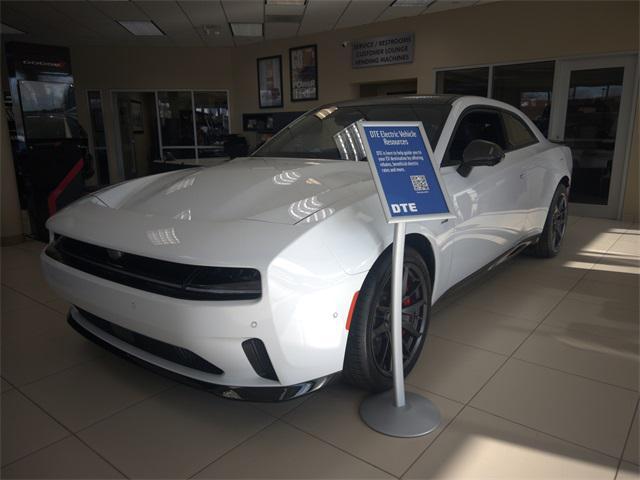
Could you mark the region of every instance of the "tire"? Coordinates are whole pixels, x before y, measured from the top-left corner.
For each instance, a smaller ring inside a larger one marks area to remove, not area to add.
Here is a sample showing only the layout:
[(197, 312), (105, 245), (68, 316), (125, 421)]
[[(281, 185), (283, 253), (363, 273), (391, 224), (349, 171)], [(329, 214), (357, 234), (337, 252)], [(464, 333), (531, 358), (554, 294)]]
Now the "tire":
[[(388, 248), (379, 258), (368, 273), (358, 297), (351, 322), (344, 363), (343, 376), (348, 382), (358, 387), (375, 392), (387, 390), (392, 388), (390, 314), (392, 249)], [(403, 291), (403, 311), (413, 316), (405, 323), (403, 314), (403, 333), (404, 373), (405, 377), (411, 371), (419, 357), (425, 342), (431, 311), (431, 282), (429, 270), (420, 254), (413, 248), (407, 244), (405, 248), (404, 269), (405, 280)], [(406, 297), (408, 286), (412, 294)]]
[(537, 243), (528, 248), (526, 252), (533, 256), (541, 258), (550, 258), (554, 257), (559, 253), (566, 230), (568, 219), (568, 192), (567, 187), (563, 184), (559, 184), (555, 192), (550, 206), (542, 233), (539, 238)]

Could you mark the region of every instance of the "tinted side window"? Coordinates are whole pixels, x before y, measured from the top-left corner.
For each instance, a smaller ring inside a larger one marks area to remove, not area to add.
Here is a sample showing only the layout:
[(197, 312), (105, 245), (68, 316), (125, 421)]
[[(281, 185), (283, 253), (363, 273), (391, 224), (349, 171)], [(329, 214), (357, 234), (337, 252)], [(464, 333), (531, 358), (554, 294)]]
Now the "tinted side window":
[(478, 110), (466, 114), (459, 123), (455, 132), (447, 154), (445, 158), (445, 165), (461, 162), (463, 152), (470, 142), (477, 139), (486, 140), (495, 143), (505, 150), (509, 147), (507, 144), (500, 113), (494, 111)]
[(533, 133), (525, 123), (515, 115), (507, 112), (503, 112), (504, 123), (508, 141), (510, 145), (510, 149), (515, 149), (520, 148), (537, 143), (537, 139)]

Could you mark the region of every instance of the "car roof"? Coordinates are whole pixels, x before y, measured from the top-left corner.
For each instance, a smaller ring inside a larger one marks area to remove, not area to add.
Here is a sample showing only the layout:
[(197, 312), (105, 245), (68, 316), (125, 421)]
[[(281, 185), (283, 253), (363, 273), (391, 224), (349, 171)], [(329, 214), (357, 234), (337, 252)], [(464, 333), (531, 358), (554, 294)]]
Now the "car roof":
[(331, 106), (341, 107), (362, 106), (387, 105), (442, 105), (451, 104), (456, 100), (461, 97), (460, 95), (440, 94), (432, 95), (398, 95), (378, 97), (363, 98), (359, 99), (343, 101), (325, 105), (322, 109)]

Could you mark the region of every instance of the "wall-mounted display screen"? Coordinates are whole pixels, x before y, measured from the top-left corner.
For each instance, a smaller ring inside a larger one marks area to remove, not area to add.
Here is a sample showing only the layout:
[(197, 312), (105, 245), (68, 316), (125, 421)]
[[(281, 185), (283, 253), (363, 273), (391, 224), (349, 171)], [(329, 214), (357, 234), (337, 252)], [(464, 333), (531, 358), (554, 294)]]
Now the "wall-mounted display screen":
[(74, 96), (73, 85), (68, 83), (61, 83), (23, 80), (19, 82), (20, 97), (26, 136), (29, 140), (82, 138), (86, 136), (78, 122)]

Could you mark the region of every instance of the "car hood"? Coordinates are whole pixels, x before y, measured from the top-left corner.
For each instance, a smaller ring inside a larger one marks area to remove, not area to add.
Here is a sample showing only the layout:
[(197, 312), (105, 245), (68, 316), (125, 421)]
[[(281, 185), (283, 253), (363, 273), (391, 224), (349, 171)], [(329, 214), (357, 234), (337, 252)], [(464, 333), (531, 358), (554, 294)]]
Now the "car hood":
[(367, 163), (363, 162), (252, 157), (237, 159), (215, 167), (185, 170), (147, 177), (123, 183), (93, 194), (106, 206), (142, 214), (175, 218), (180, 220), (207, 221), (215, 222), (244, 219), (292, 225), (325, 208), (354, 194), (350, 187), (361, 182), (373, 182)]

